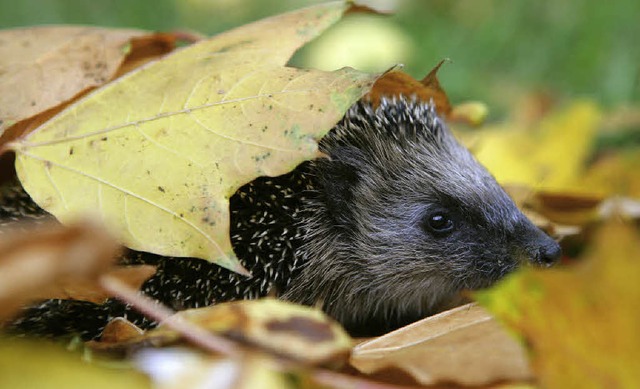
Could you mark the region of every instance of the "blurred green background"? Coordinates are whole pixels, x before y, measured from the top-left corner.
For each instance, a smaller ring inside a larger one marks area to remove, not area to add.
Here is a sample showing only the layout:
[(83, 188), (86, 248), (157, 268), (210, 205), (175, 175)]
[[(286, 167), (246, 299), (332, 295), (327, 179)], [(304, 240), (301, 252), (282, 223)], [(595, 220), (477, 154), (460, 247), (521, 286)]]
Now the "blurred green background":
[[(640, 101), (640, 0), (595, 1), (589, 0), (526, 1), (520, 0), (378, 0), (358, 2), (395, 13), (391, 16), (351, 16), (293, 58), (293, 65), (329, 69), (349, 65), (365, 70), (383, 70), (396, 63), (404, 63), (408, 72), (421, 79), (442, 58), (452, 59), (439, 73), (441, 82), (454, 102), (466, 100), (481, 100), (488, 103), (495, 117), (503, 115), (514, 101), (529, 93), (544, 92), (563, 98), (590, 97), (605, 106), (628, 105)], [(41, 24), (72, 23), (140, 28), (154, 30), (191, 30), (212, 34), (267, 16), (320, 2), (305, 0), (0, 0), (0, 28)]]

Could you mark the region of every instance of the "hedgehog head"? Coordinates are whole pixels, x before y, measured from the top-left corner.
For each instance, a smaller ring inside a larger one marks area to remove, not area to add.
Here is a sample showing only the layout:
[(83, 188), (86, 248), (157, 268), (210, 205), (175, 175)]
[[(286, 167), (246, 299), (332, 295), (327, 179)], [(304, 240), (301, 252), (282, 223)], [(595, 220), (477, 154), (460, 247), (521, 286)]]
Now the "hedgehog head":
[(288, 293), (289, 298), (311, 304), (320, 302), (325, 310), (353, 331), (373, 323), (384, 330), (433, 313), (461, 290), (482, 288), (490, 285), (523, 263), (546, 265), (553, 263), (560, 255), (559, 245), (530, 222), (520, 211), (487, 170), (479, 164), (466, 148), (459, 144), (430, 105), (403, 98), (382, 101), (377, 110), (367, 103), (357, 103), (345, 117), (321, 142), (321, 148), (329, 157), (314, 162), (312, 169), (317, 189), (309, 205), (309, 214), (303, 226), (307, 234), (302, 250), (306, 263), (301, 275)]

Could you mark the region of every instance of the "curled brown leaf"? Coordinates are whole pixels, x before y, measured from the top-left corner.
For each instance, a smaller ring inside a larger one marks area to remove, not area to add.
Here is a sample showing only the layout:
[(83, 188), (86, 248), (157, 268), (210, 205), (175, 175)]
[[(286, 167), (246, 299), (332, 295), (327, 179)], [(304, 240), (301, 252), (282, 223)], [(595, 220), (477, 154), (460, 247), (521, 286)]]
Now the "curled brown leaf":
[(0, 238), (0, 320), (10, 318), (20, 306), (32, 300), (47, 297), (47, 291), (57, 283), (96, 277), (109, 269), (116, 259), (120, 246), (100, 227), (90, 222), (85, 221), (65, 227), (57, 224), (48, 224), (22, 232), (5, 232)]

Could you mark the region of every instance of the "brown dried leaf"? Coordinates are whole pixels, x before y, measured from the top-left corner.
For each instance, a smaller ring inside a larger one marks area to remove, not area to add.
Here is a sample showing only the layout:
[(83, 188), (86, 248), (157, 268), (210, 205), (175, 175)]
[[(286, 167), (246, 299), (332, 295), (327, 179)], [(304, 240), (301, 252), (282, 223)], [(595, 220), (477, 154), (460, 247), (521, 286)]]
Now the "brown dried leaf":
[[(85, 66), (79, 62), (64, 76), (56, 73), (60, 65), (49, 58), (41, 71), (50, 73), (51, 77), (35, 79), (38, 87), (58, 92), (45, 94), (41, 104), (34, 106), (24, 105), (24, 101), (12, 101), (12, 105), (3, 108), (14, 111), (12, 120), (11, 111), (7, 113), (9, 119), (5, 118), (5, 113), (0, 106), (0, 146), (32, 131), (61, 111), (73, 102), (79, 99), (95, 87), (103, 84), (149, 62), (160, 58), (174, 49), (178, 40), (190, 42), (197, 40), (197, 36), (180, 33), (160, 33), (127, 37), (122, 30), (94, 29), (59, 26), (47, 28), (59, 30), (61, 40), (64, 32), (70, 33), (68, 44), (59, 47), (60, 52), (55, 55), (69, 55), (68, 51), (79, 50), (73, 47), (74, 39), (83, 40), (97, 39), (102, 32), (107, 37), (113, 33), (113, 37), (102, 42), (103, 47), (94, 47), (95, 51), (104, 49), (104, 58), (110, 66), (102, 68), (100, 77), (104, 82), (99, 83), (80, 76), (78, 72), (80, 66)], [(21, 78), (5, 79), (5, 74), (14, 77), (16, 73), (3, 73), (14, 66), (8, 62), (11, 58), (11, 51), (15, 48), (11, 46), (4, 49), (0, 46), (0, 53), (7, 53), (5, 60), (0, 59), (0, 102), (5, 103), (2, 95), (9, 99), (13, 93), (1, 93), (16, 83), (27, 86), (27, 92), (31, 91), (34, 81), (25, 79), (30, 75), (26, 74)], [(29, 45), (30, 50), (50, 50), (50, 47), (33, 46)], [(14, 30), (0, 31), (0, 45), (6, 34)], [(71, 55), (74, 61), (80, 61), (84, 58)], [(113, 53), (119, 42), (121, 51)], [(84, 29), (87, 35), (94, 31), (87, 39), (83, 34)], [(64, 88), (58, 86), (65, 81)], [(93, 66), (86, 61), (87, 67)], [(47, 56), (55, 56), (49, 52)], [(94, 51), (87, 51), (88, 55)], [(21, 115), (14, 112), (23, 112)]]
[(160, 58), (172, 51), (176, 46), (177, 41), (184, 41), (192, 43), (202, 38), (196, 35), (177, 32), (173, 33), (158, 33), (135, 37), (131, 39), (130, 51), (122, 64), (118, 70), (114, 78), (118, 77), (131, 71), (147, 63)]
[(6, 127), (3, 133), (0, 129), (0, 155), (5, 151), (4, 145), (32, 131), (50, 119), (76, 100), (83, 96), (87, 91), (80, 93), (74, 98), (66, 102), (64, 102), (54, 107), (29, 118), (22, 120), (7, 128)]
[(144, 334), (144, 331), (123, 317), (117, 317), (109, 322), (105, 327), (100, 338), (101, 342), (106, 343), (120, 343), (129, 341), (138, 337)]
[(391, 15), (391, 12), (380, 11), (380, 10), (369, 7), (365, 5), (360, 5), (352, 2), (349, 8), (345, 13), (345, 15), (354, 14), (363, 14), (386, 15)]
[[(71, 277), (59, 281), (44, 290), (35, 297), (41, 299), (55, 298), (58, 299), (72, 299), (93, 302), (97, 304), (101, 304), (108, 298), (113, 297), (110, 293), (104, 290), (96, 278), (84, 279), (77, 279), (77, 277)], [(123, 282), (131, 288), (138, 290), (144, 282), (154, 274), (156, 270), (156, 266), (146, 265), (137, 265), (139, 266), (116, 267), (104, 273), (107, 275), (112, 276)]]
[(603, 196), (565, 192), (563, 193), (542, 191), (537, 193), (529, 202), (530, 206), (546, 217), (556, 222), (560, 223), (576, 225), (586, 225), (594, 221), (599, 219), (599, 207), (604, 199)]
[(539, 196), (544, 196), (544, 193), (536, 193), (534, 189), (524, 185), (507, 184), (502, 186), (516, 204), (532, 223), (556, 239), (560, 240), (567, 236), (579, 234), (582, 229), (582, 226), (562, 224), (553, 221), (545, 215), (548, 210), (541, 201), (537, 200)]
[[(176, 316), (173, 311), (149, 297), (144, 296), (121, 281), (113, 277), (106, 275), (99, 278), (104, 289), (111, 292), (114, 296), (130, 305), (146, 316), (158, 322), (162, 322), (167, 327), (201, 349), (210, 352), (231, 356), (238, 356), (238, 351), (236, 344), (222, 337), (208, 332), (202, 327)], [(135, 346), (144, 343), (154, 343), (155, 339), (142, 338), (122, 343), (107, 343), (93, 342), (93, 348), (110, 351), (126, 351), (131, 346)], [(156, 343), (160, 343), (165, 340), (160, 338)]]
[(25, 233), (6, 233), (0, 240), (0, 320), (9, 318), (22, 304), (42, 296), (42, 290), (61, 280), (83, 279), (97, 276), (107, 270), (115, 260), (119, 246), (98, 226), (85, 222), (65, 227), (55, 224), (49, 224)]
[(131, 38), (148, 34), (142, 30), (120, 29), (111, 29), (88, 27), (57, 26), (21, 28), (0, 31), (0, 133), (20, 121), (33, 116), (58, 105), (90, 87), (101, 85), (111, 79), (129, 51), (128, 46)]
[(436, 75), (445, 60), (443, 60), (426, 76), (420, 81), (416, 80), (410, 75), (399, 70), (393, 70), (386, 73), (376, 81), (372, 89), (365, 97), (370, 99), (375, 107), (379, 104), (382, 97), (390, 97), (402, 95), (409, 96), (415, 96), (420, 100), (426, 102), (433, 100), (436, 107), (436, 111), (443, 116), (448, 116), (452, 109), (448, 97), (440, 85)]
[(383, 336), (358, 345), (353, 350), (350, 362), (355, 368), (364, 373), (370, 374), (384, 370), (386, 375), (395, 370), (410, 374), (417, 382), (426, 385), (444, 381), (467, 385), (481, 385), (504, 380), (517, 381), (531, 379), (531, 373), (523, 350), (486, 311), (475, 304), (468, 304), (425, 319)]

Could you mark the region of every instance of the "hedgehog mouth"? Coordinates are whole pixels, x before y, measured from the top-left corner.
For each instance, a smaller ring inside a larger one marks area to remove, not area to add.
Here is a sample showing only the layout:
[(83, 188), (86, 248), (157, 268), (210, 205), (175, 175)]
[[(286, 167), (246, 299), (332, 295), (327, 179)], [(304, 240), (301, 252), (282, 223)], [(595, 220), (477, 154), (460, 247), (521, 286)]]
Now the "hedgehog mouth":
[(487, 259), (482, 259), (475, 261), (473, 266), (463, 278), (462, 288), (472, 290), (486, 288), (492, 285), (518, 268), (521, 262), (510, 258), (505, 258), (503, 259), (495, 259), (491, 260)]

